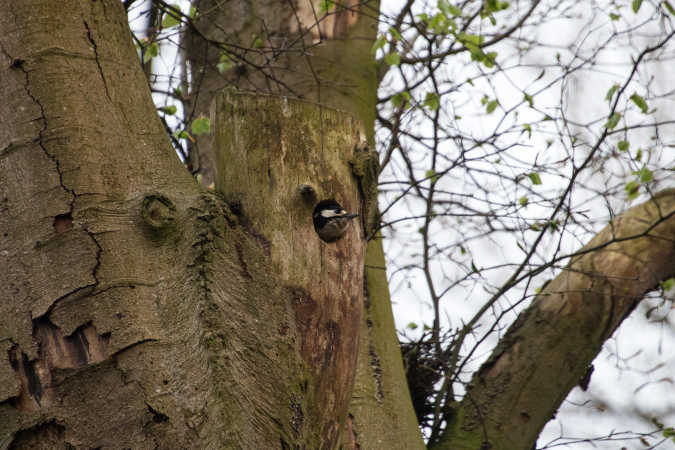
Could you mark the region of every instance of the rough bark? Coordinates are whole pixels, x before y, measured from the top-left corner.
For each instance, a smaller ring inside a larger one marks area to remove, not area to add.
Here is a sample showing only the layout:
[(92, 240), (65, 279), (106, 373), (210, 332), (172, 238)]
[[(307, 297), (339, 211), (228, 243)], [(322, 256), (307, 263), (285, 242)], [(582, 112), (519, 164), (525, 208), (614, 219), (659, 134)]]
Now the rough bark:
[[(0, 359), (0, 445), (13, 448), (105, 447), (114, 448), (333, 448), (346, 402), (344, 385), (339, 398), (320, 404), (313, 396), (320, 384), (313, 361), (331, 372), (340, 350), (354, 360), (354, 350), (339, 343), (335, 325), (316, 350), (305, 338), (315, 300), (317, 312), (338, 300), (306, 296), (307, 289), (298, 281), (292, 286), (279, 275), (279, 265), (270, 258), (285, 236), (264, 235), (253, 226), (263, 216), (246, 217), (256, 206), (244, 201), (232, 209), (218, 196), (200, 190), (175, 155), (157, 115), (131, 40), (123, 5), (117, 1), (52, 1), (3, 2), (0, 20), (0, 76), (3, 102), (0, 106), (0, 259), (0, 344), (6, 356)], [(329, 250), (312, 273), (323, 275), (341, 261), (331, 257)], [(336, 292), (351, 292), (349, 286), (360, 283), (362, 272), (352, 270)], [(347, 180), (340, 180), (346, 195), (357, 196)], [(329, 325), (332, 318), (327, 312), (318, 316)], [(349, 304), (360, 304), (359, 296), (350, 296)], [(310, 415), (314, 408), (323, 408), (322, 414)], [(358, 325), (358, 314), (348, 320)], [(319, 351), (320, 361), (309, 359)]]
[[(6, 352), (0, 363), (4, 390), (0, 406), (0, 442), (18, 448), (31, 448), (42, 435), (75, 445), (139, 446), (163, 432), (165, 411), (179, 403), (198, 412), (205, 397), (199, 393), (179, 399), (195, 385), (179, 381), (180, 366), (163, 362), (199, 359), (204, 354), (185, 355), (165, 340), (173, 319), (169, 292), (192, 278), (179, 265), (167, 265), (168, 260), (192, 254), (188, 246), (166, 245), (190, 235), (180, 223), (189, 197), (199, 193), (170, 148), (156, 114), (130, 38), (126, 17), (120, 2), (3, 2), (0, 30), (2, 96), (0, 135), (0, 195), (3, 204), (0, 225), (2, 240), (0, 284), (0, 339)], [(174, 209), (152, 226), (141, 218), (142, 210), (155, 211), (170, 196)], [(182, 441), (190, 434), (183, 421), (174, 430)], [(187, 304), (197, 299), (183, 288)], [(174, 340), (186, 334), (185, 330), (174, 330)]]
[(628, 210), (604, 229), (584, 247), (563, 272), (546, 286), (528, 309), (521, 314), (502, 339), (489, 359), (474, 376), (465, 397), (441, 440), (433, 449), (531, 449), (544, 425), (553, 415), (570, 390), (583, 379), (590, 365), (602, 346), (647, 292), (658, 287), (659, 282), (675, 275), (675, 190), (667, 190), (657, 195), (651, 200)]

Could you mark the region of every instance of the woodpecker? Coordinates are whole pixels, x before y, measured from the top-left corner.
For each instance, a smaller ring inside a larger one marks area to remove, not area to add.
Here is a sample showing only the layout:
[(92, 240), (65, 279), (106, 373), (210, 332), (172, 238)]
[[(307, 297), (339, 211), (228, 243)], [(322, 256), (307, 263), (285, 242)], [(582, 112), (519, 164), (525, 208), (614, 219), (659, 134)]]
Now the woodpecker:
[(320, 201), (316, 206), (313, 213), (313, 221), (315, 230), (321, 239), (330, 243), (339, 240), (345, 233), (350, 220), (358, 216), (358, 214), (352, 214), (345, 211), (337, 201), (330, 199)]

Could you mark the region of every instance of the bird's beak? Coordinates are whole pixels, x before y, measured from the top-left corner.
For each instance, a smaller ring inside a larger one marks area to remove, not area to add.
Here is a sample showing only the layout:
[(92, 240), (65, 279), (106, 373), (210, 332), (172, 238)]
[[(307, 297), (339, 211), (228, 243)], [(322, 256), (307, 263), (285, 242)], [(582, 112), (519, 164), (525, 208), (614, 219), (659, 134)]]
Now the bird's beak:
[(359, 216), (358, 214), (346, 214), (342, 217), (348, 218), (346, 219), (351, 219), (355, 218)]

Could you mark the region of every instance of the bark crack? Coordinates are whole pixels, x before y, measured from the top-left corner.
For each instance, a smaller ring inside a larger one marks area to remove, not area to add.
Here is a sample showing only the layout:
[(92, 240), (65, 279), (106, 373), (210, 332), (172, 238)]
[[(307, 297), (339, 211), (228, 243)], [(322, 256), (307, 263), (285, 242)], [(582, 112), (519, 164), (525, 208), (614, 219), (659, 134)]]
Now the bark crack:
[(384, 392), (382, 378), (383, 377), (381, 364), (379, 356), (373, 342), (372, 328), (373, 324), (371, 317), (370, 306), (370, 299), (366, 273), (364, 269), (363, 283), (364, 299), (364, 311), (366, 319), (366, 324), (368, 332), (368, 342), (369, 340), (368, 352), (372, 373), (372, 377), (375, 384), (375, 397), (378, 403), (382, 403), (384, 399)]
[(71, 212), (72, 210), (72, 204), (74, 201), (75, 194), (73, 190), (66, 187), (63, 180), (63, 174), (58, 159), (48, 151), (44, 143), (44, 133), (48, 127), (48, 122), (44, 107), (41, 102), (32, 92), (30, 86), (30, 81), (29, 72), (24, 66), (25, 61), (21, 60), (15, 60), (12, 66), (21, 70), (25, 76), (25, 83), (24, 88), (28, 96), (40, 109), (40, 117), (38, 120), (42, 122), (42, 126), (38, 131), (38, 144), (48, 158), (54, 162), (59, 178), (60, 185), (64, 190), (72, 195), (73, 199), (71, 202)]
[[(31, 90), (30, 75), (29, 71), (25, 67), (25, 60), (15, 59), (12, 66), (22, 71), (25, 76), (25, 81), (24, 88), (27, 95), (39, 108), (40, 112), (40, 116), (37, 120), (41, 121), (42, 125), (38, 132), (38, 136), (37, 143), (47, 157), (54, 163), (59, 179), (59, 183), (63, 190), (72, 196), (69, 205), (69, 211), (65, 215), (72, 219), (76, 200), (78, 196), (74, 189), (70, 188), (65, 184), (63, 172), (59, 159), (48, 150), (45, 144), (45, 139), (44, 135), (48, 128), (48, 121), (46, 112), (43, 104)], [(80, 287), (57, 299), (54, 303), (67, 296), (82, 289), (89, 287), (95, 287), (99, 285), (98, 272), (101, 262), (102, 247), (98, 242), (93, 232), (89, 231), (84, 224), (82, 227), (94, 243), (96, 247), (96, 262), (92, 270), (92, 275), (95, 283)]]
[(369, 350), (370, 364), (372, 370), (372, 374), (376, 389), (375, 396), (376, 400), (381, 404), (384, 399), (384, 393), (382, 381), (382, 370), (379, 356), (378, 355), (373, 344), (372, 345), (372, 341), (369, 346)]
[(87, 33), (87, 37), (90, 43), (92, 44), (96, 63), (102, 80), (107, 97), (112, 103), (112, 98), (111, 98), (106, 79), (104, 75), (103, 70), (101, 65), (98, 51), (98, 47), (95, 41), (92, 36), (91, 30), (86, 20), (83, 20), (83, 23), (86, 29)]

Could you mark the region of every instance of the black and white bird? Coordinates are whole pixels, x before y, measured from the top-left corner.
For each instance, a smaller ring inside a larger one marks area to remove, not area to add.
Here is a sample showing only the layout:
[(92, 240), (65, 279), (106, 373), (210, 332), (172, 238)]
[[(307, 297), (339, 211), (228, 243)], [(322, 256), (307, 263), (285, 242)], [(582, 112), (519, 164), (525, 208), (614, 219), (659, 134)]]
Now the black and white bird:
[(316, 206), (313, 213), (313, 221), (315, 230), (321, 239), (327, 242), (334, 242), (340, 239), (345, 233), (348, 225), (351, 220), (359, 215), (346, 212), (339, 203), (332, 199), (320, 201)]

